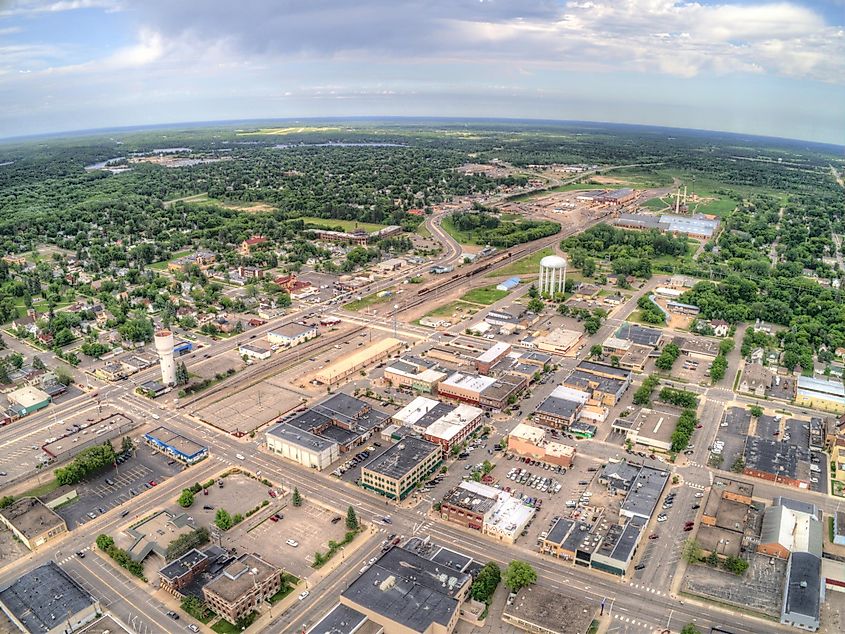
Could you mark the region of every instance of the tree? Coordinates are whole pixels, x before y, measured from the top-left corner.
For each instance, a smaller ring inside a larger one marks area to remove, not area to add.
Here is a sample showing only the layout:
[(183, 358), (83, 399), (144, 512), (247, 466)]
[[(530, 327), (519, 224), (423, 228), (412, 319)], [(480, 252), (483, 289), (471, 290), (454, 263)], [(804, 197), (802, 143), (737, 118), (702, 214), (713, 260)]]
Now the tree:
[(37, 356), (33, 358), (32, 363), (34, 369), (44, 371), (42, 370), (46, 370), (46, 367), (44, 363), (41, 359), (41, 358)]
[(7, 495), (0, 499), (0, 509), (3, 509), (9, 507), (15, 500), (16, 499), (12, 496)]
[(744, 460), (742, 456), (738, 456), (733, 463), (731, 467), (731, 471), (735, 473), (743, 473), (745, 465)]
[(750, 408), (750, 412), (753, 417), (758, 418), (763, 415), (763, 408), (758, 405), (752, 405)]
[(296, 486), (292, 495), (292, 503), (294, 507), (299, 507), (303, 504), (303, 499)]
[(534, 299), (539, 298), (539, 292), (535, 284), (533, 284), (529, 287), (528, 292), (528, 294), (531, 299)]
[(701, 632), (697, 626), (692, 623), (688, 623), (681, 630), (680, 634), (701, 634)]
[(696, 563), (702, 559), (702, 549), (697, 540), (690, 538), (685, 541), (683, 547), (682, 556), (687, 563)]
[(534, 584), (537, 579), (537, 573), (530, 564), (517, 560), (511, 560), (503, 575), (503, 582), (512, 592), (516, 592), (522, 588)]
[(96, 543), (97, 547), (104, 551), (108, 551), (114, 544), (114, 540), (108, 535), (104, 534), (100, 534), (96, 539)]
[(603, 347), (599, 344), (593, 344), (590, 349), (589, 356), (592, 358), (600, 358), (603, 354)]
[(543, 301), (536, 297), (532, 297), (527, 306), (527, 310), (535, 314), (539, 314), (543, 312), (545, 305)]
[(501, 579), (501, 571), (495, 562), (488, 562), (479, 572), (470, 590), (470, 595), (477, 601), (488, 603), (491, 599)]
[(356, 514), (354, 508), (350, 505), (348, 508), (346, 516), (346, 528), (349, 530), (357, 530), (359, 527), (359, 522)]
[(742, 575), (746, 571), (749, 566), (748, 562), (740, 557), (728, 556), (725, 560), (723, 565), (726, 570), (737, 575)]
[(66, 370), (60, 366), (56, 368), (55, 373), (57, 382), (65, 386), (67, 386), (74, 382), (73, 376)]
[(188, 508), (193, 505), (194, 499), (194, 493), (189, 489), (183, 489), (177, 501), (178, 504), (183, 508)]
[(226, 510), (221, 508), (217, 510), (215, 517), (215, 525), (222, 530), (227, 530), (233, 526), (234, 524), (232, 516)]
[(183, 360), (182, 362), (178, 363), (176, 369), (176, 381), (177, 385), (186, 385), (190, 380), (189, 373), (185, 364)]
[(127, 454), (133, 451), (134, 445), (132, 439), (128, 436), (124, 436), (121, 443), (121, 453)]

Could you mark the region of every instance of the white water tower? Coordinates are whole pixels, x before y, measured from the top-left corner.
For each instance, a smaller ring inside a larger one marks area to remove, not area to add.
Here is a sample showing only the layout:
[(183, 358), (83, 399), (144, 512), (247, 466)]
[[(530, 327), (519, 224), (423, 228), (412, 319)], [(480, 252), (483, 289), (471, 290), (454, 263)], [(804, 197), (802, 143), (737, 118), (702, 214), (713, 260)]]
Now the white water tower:
[(541, 295), (552, 297), (559, 293), (563, 293), (565, 289), (566, 269), (567, 264), (566, 260), (562, 257), (554, 255), (550, 255), (543, 258), (540, 262), (538, 289)]
[(156, 332), (154, 339), (155, 347), (159, 356), (162, 376), (162, 383), (165, 385), (174, 385), (176, 382), (176, 369), (173, 350), (174, 346), (174, 337), (172, 331), (164, 329)]

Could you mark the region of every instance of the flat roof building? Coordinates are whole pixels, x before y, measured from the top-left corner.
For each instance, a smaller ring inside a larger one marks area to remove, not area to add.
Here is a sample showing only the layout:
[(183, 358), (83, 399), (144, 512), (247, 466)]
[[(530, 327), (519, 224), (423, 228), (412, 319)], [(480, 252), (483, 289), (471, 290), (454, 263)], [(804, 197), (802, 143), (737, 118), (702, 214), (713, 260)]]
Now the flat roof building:
[(459, 372), (455, 372), (439, 384), (438, 388), (438, 392), (441, 396), (478, 405), (481, 400), (481, 393), (496, 382), (496, 379), (488, 376), (466, 374)]
[(276, 425), (267, 431), (265, 436), (267, 448), (275, 453), (304, 466), (323, 471), (339, 458), (340, 452), (338, 443), (330, 439), (322, 437), (284, 422)]
[(796, 404), (804, 406), (840, 414), (845, 413), (845, 386), (840, 379), (827, 379), (799, 376), (797, 382), (797, 387), (795, 399)]
[(596, 614), (596, 605), (572, 596), (566, 596), (541, 586), (533, 585), (521, 589), (511, 604), (504, 607), (502, 619), (506, 624), (518, 629), (539, 634), (587, 634)]
[(668, 472), (663, 470), (643, 465), (634, 480), (620, 508), (620, 515), (631, 518), (640, 518), (648, 522), (656, 507), (659, 499), (668, 481)]
[(294, 322), (277, 327), (267, 333), (267, 340), (274, 345), (290, 346), (297, 345), (317, 336), (318, 332), (316, 326), (311, 326)]
[(479, 355), (475, 360), (476, 369), (482, 374), (487, 374), (494, 365), (510, 353), (511, 349), (511, 344), (504, 342), (496, 342), (493, 346)]
[(244, 554), (227, 566), (219, 576), (204, 586), (202, 590), (206, 602), (211, 609), (232, 623), (258, 609), (264, 601), (278, 592), (281, 586), (281, 570), (254, 554)]
[(602, 571), (621, 576), (626, 574), (643, 535), (645, 523), (638, 519), (633, 519), (622, 525), (617, 524), (611, 525), (603, 537), (598, 549), (593, 552), (591, 560), (591, 567)]
[(319, 371), (315, 376), (315, 380), (324, 385), (333, 386), (345, 380), (350, 376), (368, 366), (384, 359), (401, 349), (404, 344), (401, 340), (390, 337), (386, 337), (361, 348), (357, 351), (341, 358)]
[(525, 423), (519, 423), (508, 436), (508, 449), (516, 454), (528, 457), (552, 465), (570, 468), (574, 462), (576, 448), (547, 438), (544, 429)]
[(65, 520), (54, 511), (42, 503), (37, 497), (24, 497), (15, 501), (10, 505), (0, 511), (0, 521), (28, 548), (34, 551), (56, 537), (69, 531)]
[(534, 413), (538, 422), (551, 427), (562, 429), (566, 429), (576, 421), (584, 405), (590, 398), (590, 394), (586, 391), (561, 385), (557, 387), (548, 397), (538, 405)]
[(430, 393), (435, 392), (439, 384), (447, 377), (447, 373), (437, 369), (437, 364), (432, 361), (413, 356), (406, 356), (389, 363), (384, 370), (384, 378), (392, 384), (401, 387), (408, 387), (419, 392)]
[(821, 558), (813, 553), (797, 552), (791, 554), (787, 565), (786, 580), (780, 622), (789, 625), (810, 631), (817, 631), (820, 625), (820, 605), (823, 600), (825, 591), (821, 573)]
[(74, 580), (54, 562), (51, 561), (21, 576), (9, 586), (0, 591), (0, 608), (22, 632), (34, 634), (55, 634), (75, 632), (96, 619), (101, 611), (99, 601), (93, 598)]
[(24, 416), (39, 410), (50, 404), (52, 399), (48, 393), (33, 386), (26, 386), (8, 393), (6, 397), (10, 404), (12, 409), (21, 416)]
[(364, 465), (361, 470), (360, 485), (367, 489), (394, 500), (402, 500), (413, 490), (415, 486), (438, 468), (442, 462), (442, 449), (439, 445), (411, 436), (407, 436), (381, 454)]
[(670, 452), (672, 444), (672, 436), (680, 416), (673, 412), (665, 412), (642, 407), (634, 417), (619, 418), (611, 425), (614, 431), (625, 434), (627, 440), (632, 443)]
[(143, 435), (147, 444), (185, 464), (191, 465), (200, 461), (208, 456), (208, 448), (165, 427), (161, 426)]

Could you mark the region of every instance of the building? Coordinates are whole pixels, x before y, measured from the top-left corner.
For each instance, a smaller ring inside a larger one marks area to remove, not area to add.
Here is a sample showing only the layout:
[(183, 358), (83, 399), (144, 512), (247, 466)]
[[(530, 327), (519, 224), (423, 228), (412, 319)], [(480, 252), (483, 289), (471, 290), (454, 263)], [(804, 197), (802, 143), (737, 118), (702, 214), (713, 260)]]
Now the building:
[(480, 394), (479, 404), (482, 408), (490, 410), (502, 410), (517, 402), (519, 394), (528, 386), (528, 380), (526, 376), (508, 372), (497, 377), (494, 382), (483, 389)]
[(668, 480), (668, 472), (663, 470), (647, 466), (642, 466), (631, 484), (620, 509), (620, 515), (631, 519), (638, 518), (648, 522), (656, 507)]
[(254, 554), (244, 554), (228, 565), (218, 577), (202, 587), (203, 596), (209, 608), (232, 623), (260, 608), (264, 601), (278, 592), (281, 587), (281, 570)]
[(662, 332), (657, 329), (642, 326), (628, 322), (624, 322), (617, 330), (615, 334), (617, 338), (629, 340), (636, 344), (649, 346), (656, 349), (660, 344), (662, 337)]
[(338, 443), (334, 441), (303, 430), (287, 423), (279, 423), (266, 432), (266, 443), (269, 450), (301, 465), (323, 471), (339, 458), (340, 452)]
[(10, 404), (10, 410), (18, 416), (25, 416), (48, 406), (52, 400), (48, 393), (33, 386), (28, 385), (8, 393), (6, 397)]
[(196, 266), (202, 270), (210, 268), (216, 261), (216, 255), (212, 252), (208, 250), (200, 250), (196, 252), (169, 262), (167, 266), (170, 271), (177, 272), (183, 271), (187, 269), (191, 266)]
[(754, 395), (758, 397), (765, 397), (772, 384), (774, 373), (768, 368), (761, 364), (753, 363), (746, 363), (744, 368), (740, 382), (738, 386), (740, 392)]
[(385, 359), (392, 354), (400, 350), (404, 344), (401, 340), (390, 337), (386, 337), (361, 348), (357, 351), (338, 360), (321, 370), (315, 376), (315, 380), (324, 385), (331, 386), (338, 384), (357, 372), (370, 365)]
[(560, 354), (565, 354), (571, 350), (580, 340), (584, 333), (563, 328), (556, 328), (548, 332), (541, 334), (533, 338), (533, 344), (537, 349), (547, 353)]
[(293, 322), (280, 326), (268, 332), (267, 339), (271, 344), (288, 347), (297, 345), (316, 337), (318, 333), (316, 326), (310, 326)]
[(634, 444), (638, 444), (667, 452), (671, 450), (672, 442), (672, 435), (680, 416), (676, 413), (653, 410), (648, 408), (641, 408), (636, 415), (616, 419), (612, 426), (613, 431), (624, 434), (627, 440)]
[(581, 599), (563, 595), (541, 586), (533, 585), (521, 589), (512, 602), (504, 607), (502, 621), (514, 628), (538, 634), (587, 634), (596, 615), (596, 605)]
[(592, 568), (620, 576), (624, 576), (628, 570), (635, 554), (644, 532), (645, 524), (642, 520), (632, 520), (623, 525), (617, 524), (611, 525), (603, 537), (597, 549), (593, 552), (590, 564)]
[(161, 426), (143, 435), (144, 441), (153, 448), (187, 465), (195, 464), (208, 456), (208, 448), (165, 427)]
[(245, 356), (250, 359), (259, 360), (264, 360), (268, 359), (272, 356), (273, 352), (271, 348), (262, 346), (254, 342), (250, 343), (243, 343), (238, 348), (238, 352), (241, 356)]
[(845, 413), (845, 386), (840, 379), (827, 379), (798, 376), (795, 400), (796, 404), (802, 406), (840, 414)]
[(535, 419), (540, 423), (551, 427), (565, 430), (576, 421), (583, 407), (590, 398), (590, 394), (584, 391), (564, 386), (558, 386), (547, 398), (538, 405), (534, 413)]
[(183, 590), (193, 583), (195, 579), (207, 570), (212, 561), (207, 554), (194, 548), (175, 560), (169, 563), (159, 570), (160, 587), (180, 599), (184, 596)]
[(796, 552), (791, 555), (787, 564), (786, 579), (780, 623), (811, 631), (817, 631), (820, 625), (820, 607), (824, 598), (825, 588), (821, 578), (821, 558), (815, 554), (802, 552)]
[(461, 483), (446, 494), (441, 501), (439, 512), (441, 519), (475, 530), (482, 531), (494, 507), (498, 504), (500, 495), (508, 495), (502, 491), (474, 481), (470, 480)]
[(382, 627), (383, 634), (452, 634), (460, 617), (461, 607), (468, 595), (472, 580), (470, 575), (436, 561), (427, 559), (404, 548), (394, 546), (370, 566), (341, 593), (340, 603), (356, 611)]
[(96, 619), (102, 611), (99, 602), (88, 594), (81, 586), (54, 562), (51, 561), (24, 574), (0, 592), (0, 607), (9, 619), (23, 632), (33, 634), (69, 634), (79, 630)]
[(697, 538), (705, 556), (714, 553), (721, 558), (739, 556), (746, 545), (750, 545), (750, 535), (746, 538), (746, 532), (752, 533), (756, 538), (756, 530), (750, 524), (753, 490), (753, 485), (718, 476), (716, 476), (703, 508)]
[(743, 456), (744, 460), (743, 474), (801, 489), (809, 488), (809, 470), (799, 472), (800, 451), (796, 445), (779, 440), (748, 436)]
[(601, 204), (622, 205), (633, 200), (636, 196), (636, 191), (628, 187), (605, 192), (595, 198), (595, 202)]
[(369, 620), (366, 615), (346, 605), (339, 603), (316, 624), (309, 629), (306, 634), (379, 634), (384, 631), (381, 626)]
[(787, 559), (792, 552), (809, 552), (820, 558), (822, 554), (823, 529), (820, 510), (814, 505), (782, 497), (773, 498), (773, 505), (765, 510), (759, 544), (756, 550), (771, 556)]
[[(480, 427), (484, 411), (479, 408), (465, 404), (461, 404), (435, 418), (432, 416), (426, 426), (419, 431), (424, 439), (442, 447), (444, 458), (449, 455), (453, 448), (459, 446), (473, 433)], [(422, 427), (421, 420), (414, 425), (415, 431)]]
[(442, 449), (439, 445), (420, 439), (408, 436), (388, 449), (384, 453), (365, 464), (361, 470), (360, 484), (364, 488), (394, 500), (402, 500), (421, 482), (437, 469), (442, 463)]
[(508, 355), (511, 351), (511, 344), (504, 342), (497, 342), (490, 348), (479, 355), (475, 360), (475, 366), (477, 371), (482, 374), (488, 374), (492, 367)]
[(498, 284), (496, 287), (497, 290), (506, 291), (510, 291), (517, 287), (521, 281), (519, 277), (512, 277)]
[(266, 244), (268, 241), (266, 237), (259, 235), (255, 235), (242, 241), (239, 250), (240, 255), (245, 256), (249, 256), (253, 248)]
[(416, 391), (426, 393), (432, 393), (436, 391), (439, 383), (447, 377), (447, 373), (439, 370), (436, 363), (430, 360), (408, 355), (389, 363), (384, 370), (384, 379), (394, 386), (409, 388)]
[[(567, 540), (576, 526), (576, 520), (563, 517), (559, 517), (553, 524), (546, 537), (541, 538), (540, 547), (540, 552), (559, 558), (568, 560), (573, 559), (575, 555), (574, 550), (569, 549)], [(581, 529), (577, 529), (580, 534)]]
[(592, 400), (612, 408), (616, 404), (630, 385), (632, 374), (630, 370), (583, 360), (562, 382), (564, 386), (578, 390), (590, 392)]
[(174, 357), (174, 336), (171, 330), (163, 329), (155, 332), (154, 342), (155, 348), (158, 354), (161, 369), (162, 383), (167, 386), (176, 385), (176, 367)]
[(570, 468), (574, 462), (576, 451), (574, 447), (548, 439), (544, 430), (538, 427), (524, 423), (519, 423), (508, 436), (508, 450), (522, 456), (529, 457), (547, 464)]
[(438, 389), (438, 393), (445, 398), (450, 398), (476, 405), (480, 404), (481, 398), (481, 393), (488, 387), (495, 383), (496, 379), (487, 376), (466, 374), (456, 371), (439, 384)]
[(562, 257), (554, 255), (550, 255), (542, 258), (540, 262), (539, 272), (538, 289), (541, 295), (551, 297), (564, 293), (565, 289), (566, 272), (567, 264), (566, 260)]
[(698, 214), (687, 216), (668, 214), (659, 216), (647, 214), (630, 214), (622, 213), (615, 219), (614, 224), (623, 228), (645, 230), (655, 229), (662, 232), (676, 234), (683, 234), (699, 240), (708, 240), (714, 236), (719, 226), (719, 219), (713, 216)]
[(363, 246), (371, 242), (375, 241), (401, 233), (402, 229), (400, 226), (390, 225), (369, 233), (362, 229), (356, 229), (351, 232), (325, 230), (323, 229), (313, 229), (317, 239), (329, 242), (340, 242)]
[(834, 534), (833, 543), (841, 546), (845, 546), (845, 511), (836, 511), (834, 514)]
[(4, 524), (26, 547), (33, 551), (50, 541), (54, 538), (67, 532), (68, 530), (65, 520), (35, 497), (24, 497), (15, 501), (9, 506), (0, 511), (0, 523)]

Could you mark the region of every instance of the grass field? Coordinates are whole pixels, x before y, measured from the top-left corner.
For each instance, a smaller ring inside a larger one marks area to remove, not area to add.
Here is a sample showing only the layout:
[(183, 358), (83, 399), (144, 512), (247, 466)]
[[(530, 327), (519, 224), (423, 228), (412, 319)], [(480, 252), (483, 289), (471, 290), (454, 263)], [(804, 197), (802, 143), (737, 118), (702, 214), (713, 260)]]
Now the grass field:
[(669, 208), (670, 203), (660, 198), (652, 198), (644, 203), (642, 206), (648, 209), (656, 211), (660, 211)]
[(203, 193), (195, 195), (189, 196), (174, 199), (163, 202), (163, 206), (167, 208), (178, 202), (194, 203), (201, 202), (206, 202), (210, 200), (207, 193)]
[(174, 253), (169, 260), (153, 263), (148, 267), (154, 270), (165, 270), (169, 262), (180, 258), (189, 255), (195, 251), (191, 249), (192, 250), (186, 250)]
[[(347, 310), (358, 311), (380, 304), (387, 303), (396, 298), (394, 294), (380, 296), (376, 293), (362, 297), (361, 299), (350, 302), (344, 305)], [(395, 290), (391, 288), (386, 290)]]
[(517, 260), (504, 267), (486, 275), (486, 277), (519, 276), (518, 275), (538, 274), (539, 270), (539, 263), (542, 258), (554, 253), (552, 247), (546, 247), (540, 251)]
[(497, 290), (495, 284), (490, 286), (474, 289), (463, 295), (460, 299), (466, 302), (488, 305), (492, 304), (508, 295), (508, 291)]
[(470, 245), (474, 244), (471, 232), (465, 232), (458, 230), (455, 226), (451, 215), (444, 217), (441, 221), (441, 227), (454, 239), (460, 244), (465, 245)]
[(476, 313), (482, 309), (480, 305), (468, 303), (460, 300), (456, 300), (436, 308), (425, 315), (428, 317), (439, 317), (450, 318), (456, 313), (461, 313), (467, 315), (471, 315)]
[(382, 228), (387, 225), (383, 225), (349, 220), (320, 218), (318, 217), (303, 216), (299, 218), (308, 224), (319, 228), (328, 229), (332, 229), (338, 227), (345, 231), (351, 231), (355, 229), (362, 229), (368, 232), (372, 232)]
[(305, 126), (303, 127), (266, 128), (262, 128), (255, 130), (242, 130), (237, 132), (238, 135), (280, 135), (328, 132), (337, 132), (342, 129), (338, 127), (327, 127)]

